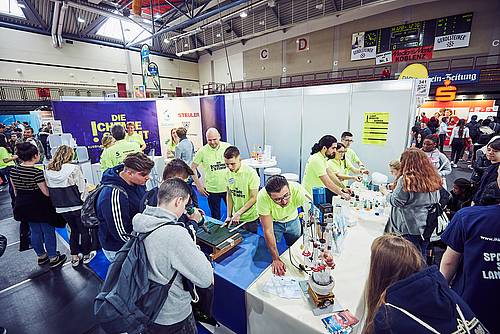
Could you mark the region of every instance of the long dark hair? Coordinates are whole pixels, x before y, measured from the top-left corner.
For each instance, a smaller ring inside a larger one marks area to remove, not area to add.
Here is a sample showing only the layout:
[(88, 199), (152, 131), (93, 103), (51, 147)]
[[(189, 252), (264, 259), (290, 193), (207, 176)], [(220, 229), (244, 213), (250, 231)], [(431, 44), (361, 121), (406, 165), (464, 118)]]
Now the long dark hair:
[(459, 126), (459, 130), (458, 132), (459, 138), (462, 138), (464, 130), (465, 125), (465, 121), (464, 119), (460, 119), (457, 124), (458, 128)]
[(311, 150), (311, 155), (312, 155), (320, 151), (324, 147), (329, 148), (335, 143), (337, 143), (337, 139), (332, 135), (324, 135), (319, 141), (319, 142), (314, 144)]
[(4, 134), (0, 134), (0, 147), (4, 147), (9, 153), (12, 153), (10, 148), (7, 142), (6, 137)]

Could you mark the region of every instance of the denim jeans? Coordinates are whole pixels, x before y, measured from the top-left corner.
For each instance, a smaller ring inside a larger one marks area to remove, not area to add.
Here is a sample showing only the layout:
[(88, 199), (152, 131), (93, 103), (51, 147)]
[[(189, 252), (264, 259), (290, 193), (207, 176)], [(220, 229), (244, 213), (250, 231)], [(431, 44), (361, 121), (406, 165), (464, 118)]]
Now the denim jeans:
[(300, 238), (301, 234), (301, 227), (300, 222), (298, 217), (288, 222), (274, 222), (273, 226), (274, 230), (275, 239), (278, 244), (284, 236), (285, 242), (289, 248), (294, 242)]
[(103, 248), (102, 250), (106, 258), (111, 262), (113, 262), (115, 258), (116, 257), (117, 251), (112, 251), (106, 250)]
[(38, 256), (42, 256), (48, 254), (49, 258), (53, 258), (57, 257), (57, 248), (55, 231), (54, 227), (47, 223), (31, 223), (30, 221), (29, 225), (31, 233), (31, 243), (33, 248)]
[(198, 333), (195, 320), (192, 312), (187, 318), (175, 324), (169, 325), (160, 325), (155, 323), (150, 326), (149, 327), (146, 333), (149, 334), (196, 334)]

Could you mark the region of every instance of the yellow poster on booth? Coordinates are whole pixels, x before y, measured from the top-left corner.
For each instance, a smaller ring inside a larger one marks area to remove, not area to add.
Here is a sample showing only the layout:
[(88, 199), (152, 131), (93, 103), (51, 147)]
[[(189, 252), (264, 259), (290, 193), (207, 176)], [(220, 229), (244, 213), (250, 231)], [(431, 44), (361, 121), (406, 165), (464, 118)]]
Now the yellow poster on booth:
[(389, 124), (389, 112), (365, 112), (364, 117), (362, 137), (362, 143), (369, 145), (384, 145), (387, 141), (388, 132)]

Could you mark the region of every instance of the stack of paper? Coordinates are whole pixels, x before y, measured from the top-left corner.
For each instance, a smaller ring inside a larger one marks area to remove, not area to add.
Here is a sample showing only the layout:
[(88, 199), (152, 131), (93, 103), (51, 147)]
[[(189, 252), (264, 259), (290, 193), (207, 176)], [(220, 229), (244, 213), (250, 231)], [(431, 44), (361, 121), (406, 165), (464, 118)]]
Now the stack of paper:
[(264, 291), (278, 296), (282, 298), (291, 299), (298, 299), (302, 298), (302, 291), (299, 285), (299, 278), (272, 275), (263, 286), (262, 289)]

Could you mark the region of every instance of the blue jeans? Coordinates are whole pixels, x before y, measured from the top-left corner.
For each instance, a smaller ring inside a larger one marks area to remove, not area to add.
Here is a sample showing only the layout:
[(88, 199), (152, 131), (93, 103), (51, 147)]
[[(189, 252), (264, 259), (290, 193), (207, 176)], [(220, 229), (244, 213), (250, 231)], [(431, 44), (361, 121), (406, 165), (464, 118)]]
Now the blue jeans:
[(57, 257), (57, 248), (55, 231), (54, 227), (47, 223), (33, 223), (29, 222), (29, 225), (31, 233), (31, 243), (33, 248), (38, 256), (43, 256), (47, 253), (50, 259)]
[(273, 226), (275, 238), (278, 244), (281, 240), (284, 235), (287, 246), (290, 247), (294, 242), (300, 238), (301, 234), (301, 227), (300, 222), (298, 217), (288, 222), (274, 222)]

